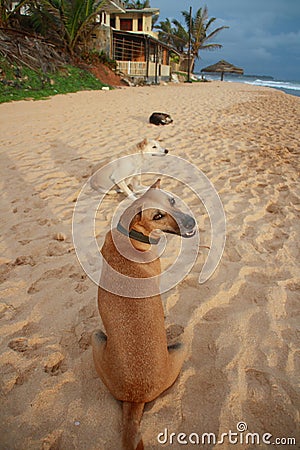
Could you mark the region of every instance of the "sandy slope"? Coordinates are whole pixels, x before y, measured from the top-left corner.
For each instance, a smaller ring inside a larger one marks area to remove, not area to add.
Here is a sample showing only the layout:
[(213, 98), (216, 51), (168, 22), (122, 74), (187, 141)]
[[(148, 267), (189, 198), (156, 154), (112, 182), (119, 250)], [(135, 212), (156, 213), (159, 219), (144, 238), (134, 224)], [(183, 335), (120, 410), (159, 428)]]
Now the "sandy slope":
[[(169, 433), (213, 433), (217, 436), (235, 429), (238, 422), (245, 421), (251, 433), (272, 433), (271, 443), (277, 437), (296, 437), (299, 443), (299, 378), (300, 364), (299, 341), (299, 214), (300, 206), (299, 179), (300, 99), (276, 91), (239, 84), (213, 82), (203, 84), (120, 89), (109, 92), (84, 92), (37, 102), (23, 102), (0, 105), (1, 179), (1, 257), (0, 276), (1, 282), (0, 327), (1, 414), (0, 447), (7, 450), (52, 449), (108, 450), (120, 448), (121, 408), (96, 376), (91, 355), (90, 334), (100, 323), (96, 305), (96, 287), (81, 269), (73, 248), (71, 222), (75, 201), (94, 164), (123, 154), (142, 138), (159, 136), (171, 152), (196, 164), (214, 184), (222, 200), (227, 219), (227, 242), (223, 258), (213, 277), (203, 285), (198, 285), (198, 276), (208, 251), (203, 248), (190, 275), (164, 297), (167, 322), (183, 324), (189, 345), (188, 356), (179, 379), (164, 395), (146, 407), (141, 427), (147, 449), (159, 449), (156, 435), (168, 427)], [(108, 230), (112, 212), (123, 196), (116, 195), (104, 200), (99, 220), (102, 235)], [(155, 110), (168, 111), (175, 123), (162, 129), (148, 124), (148, 117)], [(210, 244), (209, 222), (202, 206), (193, 200), (199, 219), (203, 244)], [(189, 190), (168, 179), (164, 182), (188, 203), (191, 199)], [(230, 444), (227, 439), (220, 448), (255, 449), (258, 445)], [(181, 445), (175, 443), (164, 448), (180, 449)], [(178, 243), (175, 236), (170, 244), (175, 249)], [(184, 448), (197, 448), (191, 443)], [(259, 448), (270, 448), (263, 443)], [(212, 444), (200, 448), (213, 448)]]

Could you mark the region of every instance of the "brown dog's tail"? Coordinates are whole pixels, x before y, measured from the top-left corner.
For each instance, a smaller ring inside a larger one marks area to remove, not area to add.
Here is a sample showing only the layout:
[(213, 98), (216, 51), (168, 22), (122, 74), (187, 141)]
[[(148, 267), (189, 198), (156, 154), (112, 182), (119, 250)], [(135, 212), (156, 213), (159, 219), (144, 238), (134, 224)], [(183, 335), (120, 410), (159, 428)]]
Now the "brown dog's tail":
[(144, 407), (144, 403), (123, 402), (123, 450), (144, 450), (144, 447), (140, 431), (140, 424), (143, 413)]

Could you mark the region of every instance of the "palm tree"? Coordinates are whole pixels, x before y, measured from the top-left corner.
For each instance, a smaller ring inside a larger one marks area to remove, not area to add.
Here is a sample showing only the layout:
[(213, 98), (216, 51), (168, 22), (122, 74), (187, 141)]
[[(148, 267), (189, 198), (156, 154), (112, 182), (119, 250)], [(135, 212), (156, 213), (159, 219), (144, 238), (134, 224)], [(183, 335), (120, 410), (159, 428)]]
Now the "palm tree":
[(55, 31), (60, 37), (71, 54), (73, 54), (76, 46), (78, 45), (80, 40), (85, 41), (90, 31), (90, 27), (96, 17), (107, 2), (107, 0), (37, 0), (30, 2), (30, 12), (32, 16), (34, 24), (37, 29), (42, 30), (46, 23), (49, 31)]
[(175, 24), (176, 21), (174, 20), (171, 22), (168, 18), (164, 21), (162, 21), (154, 27), (159, 31), (159, 39), (164, 42), (173, 47), (180, 52), (183, 53), (186, 46), (186, 31), (182, 25), (179, 22)]
[(125, 4), (127, 9), (140, 9), (149, 8), (150, 6), (150, 0), (146, 0), (142, 1), (138, 0), (125, 0)]
[(222, 44), (208, 43), (221, 31), (229, 27), (225, 26), (219, 27), (212, 31), (210, 29), (216, 18), (209, 18), (207, 6), (202, 7), (197, 10), (194, 17), (190, 17), (190, 11), (181, 11), (185, 22), (185, 26), (180, 23), (179, 21), (174, 19), (172, 22), (174, 26), (173, 28), (169, 19), (160, 23), (156, 28), (160, 30), (159, 33), (160, 39), (167, 43), (173, 40), (172, 45), (178, 50), (183, 53), (187, 53), (189, 44), (189, 31), (191, 36), (191, 72), (194, 70), (195, 60), (199, 58), (199, 52), (202, 50), (213, 50), (222, 48)]

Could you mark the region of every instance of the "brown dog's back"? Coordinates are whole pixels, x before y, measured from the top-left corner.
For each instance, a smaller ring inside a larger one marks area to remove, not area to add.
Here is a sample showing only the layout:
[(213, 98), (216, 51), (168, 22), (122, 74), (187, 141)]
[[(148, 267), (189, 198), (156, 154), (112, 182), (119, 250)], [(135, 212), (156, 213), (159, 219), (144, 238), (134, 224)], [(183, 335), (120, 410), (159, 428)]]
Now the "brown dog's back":
[[(99, 287), (98, 296), (98, 304), (99, 310), (107, 336), (106, 354), (110, 356), (106, 360), (111, 376), (108, 387), (117, 399), (130, 402), (145, 402), (153, 400), (161, 391), (164, 381), (164, 377), (168, 367), (168, 358), (167, 341), (164, 323), (164, 315), (162, 303), (159, 295), (146, 298), (131, 298), (118, 296)], [(160, 269), (159, 259), (143, 264), (128, 260), (119, 253), (115, 246), (110, 232), (107, 236), (102, 251), (103, 256), (112, 268), (126, 276), (145, 278), (150, 274), (155, 275)]]

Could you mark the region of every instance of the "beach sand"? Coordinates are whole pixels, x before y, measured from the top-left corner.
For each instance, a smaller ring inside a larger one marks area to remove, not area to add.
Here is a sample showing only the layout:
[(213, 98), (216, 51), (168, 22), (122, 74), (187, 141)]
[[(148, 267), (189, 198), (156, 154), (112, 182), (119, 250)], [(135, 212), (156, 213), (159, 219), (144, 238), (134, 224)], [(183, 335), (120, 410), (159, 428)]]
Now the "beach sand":
[[(0, 335), (1, 409), (0, 448), (7, 450), (98, 450), (121, 449), (121, 405), (111, 395), (97, 376), (92, 359), (90, 334), (101, 325), (96, 303), (97, 287), (87, 276), (78, 262), (72, 240), (72, 214), (77, 197), (95, 164), (125, 154), (144, 137), (154, 138), (158, 135), (170, 153), (193, 163), (211, 180), (219, 194), (226, 214), (227, 239), (223, 257), (213, 276), (204, 284), (198, 284), (198, 276), (209, 250), (203, 248), (190, 274), (178, 285), (163, 295), (167, 323), (178, 323), (185, 327), (188, 352), (180, 377), (172, 387), (155, 401), (146, 406), (141, 427), (146, 449), (183, 448), (177, 441), (161, 446), (156, 437), (166, 429), (171, 433), (213, 433), (221, 440), (222, 433), (237, 432), (237, 423), (245, 422), (250, 433), (271, 433), (270, 443), (281, 437), (297, 437), (299, 447), (299, 384), (300, 362), (299, 339), (299, 227), (300, 196), (299, 185), (300, 99), (274, 90), (236, 83), (202, 83), (116, 89), (112, 91), (82, 92), (36, 102), (28, 101), (0, 105), (1, 177), (1, 241), (0, 245), (1, 317)], [(105, 199), (101, 208), (98, 233), (104, 235), (109, 229), (112, 213), (123, 198), (120, 193)], [(203, 246), (210, 246), (210, 223), (204, 208), (193, 199), (198, 216)], [(238, 444), (230, 443), (227, 436), (216, 448), (233, 449), (270, 448), (266, 443), (248, 444), (241, 439), (247, 432), (240, 432)], [(153, 110), (168, 112), (174, 120), (173, 124), (159, 128), (149, 124), (148, 119)], [(189, 188), (167, 178), (165, 185), (189, 204)], [(178, 237), (172, 237), (169, 245), (178, 246)], [(214, 448), (207, 441), (201, 448)], [(190, 442), (185, 448), (197, 448)]]

